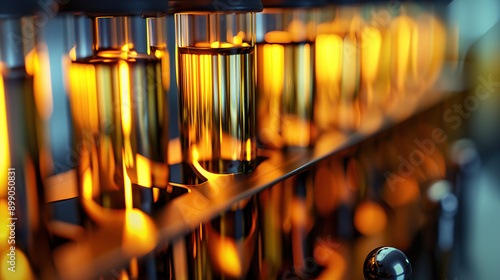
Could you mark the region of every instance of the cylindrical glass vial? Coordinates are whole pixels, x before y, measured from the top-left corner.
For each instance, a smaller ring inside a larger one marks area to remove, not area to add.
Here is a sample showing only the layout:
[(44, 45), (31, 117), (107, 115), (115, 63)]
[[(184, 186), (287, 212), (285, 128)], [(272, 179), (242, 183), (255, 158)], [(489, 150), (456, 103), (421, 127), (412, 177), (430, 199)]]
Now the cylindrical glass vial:
[(116, 0), (108, 0), (95, 7), (89, 7), (83, 2), (78, 2), (81, 6), (71, 7), (71, 12), (78, 8), (85, 12), (87, 16), (75, 16), (75, 48), (70, 52), (71, 62), (69, 70), (70, 101), (74, 132), (75, 149), (79, 158), (77, 170), (80, 194), (83, 208), (90, 215), (95, 214), (90, 205), (96, 204), (108, 208), (127, 209), (138, 208), (147, 212), (151, 209), (149, 205), (158, 199), (159, 191), (168, 187), (169, 173), (167, 158), (168, 128), (168, 111), (166, 91), (163, 85), (162, 72), (162, 61), (166, 48), (163, 38), (157, 35), (167, 28), (161, 26), (162, 22), (161, 13), (167, 10), (166, 4), (155, 4), (151, 1), (125, 1), (122, 6), (116, 5), (116, 11), (111, 4), (118, 4)]
[(52, 163), (48, 160), (50, 153), (45, 147), (43, 138), (45, 118), (50, 116), (49, 104), (40, 89), (39, 72), (42, 66), (35, 44), (36, 23), (30, 14), (36, 7), (36, 1), (27, 1), (20, 3), (0, 1), (0, 66), (0, 170), (0, 219), (5, 222), (0, 229), (0, 279), (47, 279), (56, 278), (50, 251), (50, 239), (47, 226), (47, 215), (43, 183), (44, 171)]
[(259, 141), (267, 147), (276, 148), (281, 148), (289, 146), (300, 147), (308, 147), (313, 144), (317, 135), (316, 129), (313, 124), (313, 104), (315, 97), (315, 55), (316, 21), (319, 15), (318, 10), (312, 7), (323, 5), (325, 1), (263, 1), (265, 9), (263, 13), (257, 15), (257, 47), (258, 127)]
[(177, 75), (179, 95), (181, 140), (183, 159), (186, 163), (196, 165), (212, 173), (235, 173), (248, 172), (253, 169), (257, 155), (255, 101), (255, 78), (254, 37), (255, 11), (261, 10), (260, 1), (247, 1), (239, 6), (223, 5), (217, 10), (215, 5), (197, 6), (195, 1), (188, 1), (194, 6), (176, 8), (177, 56)]
[[(358, 128), (361, 122), (360, 99), (360, 80), (363, 71), (371, 68), (363, 68), (362, 59), (368, 51), (376, 52), (377, 44), (366, 48), (363, 42), (362, 30), (364, 23), (359, 11), (359, 5), (341, 5), (336, 8), (334, 14), (330, 14), (331, 20), (323, 22), (319, 25), (316, 43), (316, 72), (317, 98), (315, 102), (315, 122), (321, 130), (340, 130), (346, 132), (351, 132)], [(368, 56), (374, 60), (379, 57)]]

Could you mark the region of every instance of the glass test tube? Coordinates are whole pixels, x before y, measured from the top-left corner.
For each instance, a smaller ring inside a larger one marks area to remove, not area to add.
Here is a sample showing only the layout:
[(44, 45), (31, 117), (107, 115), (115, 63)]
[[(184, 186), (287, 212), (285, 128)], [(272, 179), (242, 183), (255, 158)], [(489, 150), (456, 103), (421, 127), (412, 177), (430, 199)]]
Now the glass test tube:
[(179, 95), (181, 140), (183, 160), (197, 168), (202, 168), (213, 173), (233, 173), (248, 172), (253, 169), (257, 155), (255, 101), (255, 85), (254, 30), (255, 14), (251, 12), (238, 13), (224, 12), (200, 13), (176, 13), (177, 47), (177, 75)]
[(270, 148), (282, 148), (287, 146), (304, 147), (310, 146), (314, 143), (317, 132), (313, 122), (313, 109), (315, 90), (315, 46), (317, 9), (298, 9), (266, 8), (263, 13), (257, 15), (257, 60), (258, 114), (258, 134), (260, 143)]
[(8, 15), (0, 17), (0, 148), (2, 152), (0, 159), (0, 217), (5, 223), (0, 229), (0, 278), (7, 279), (14, 277), (25, 279), (51, 278), (55, 277), (50, 253), (44, 190), (43, 185), (44, 170), (49, 168), (50, 164), (47, 157), (51, 153), (44, 153), (44, 122), (50, 115), (50, 104), (46, 103), (44, 92), (34, 86), (40, 86), (38, 74), (41, 68), (41, 61), (34, 44), (35, 27), (32, 16), (21, 17)]
[(317, 97), (315, 104), (315, 122), (321, 130), (329, 130), (336, 129), (347, 132), (355, 130), (360, 124), (361, 115), (360, 108), (360, 85), (363, 51), (372, 48), (364, 48), (362, 32), (365, 23), (360, 14), (358, 6), (343, 5), (338, 7), (333, 14), (318, 26), (318, 33), (316, 43), (316, 69)]
[(168, 104), (162, 76), (168, 74), (161, 70), (165, 67), (164, 57), (166, 49), (164, 38), (158, 37), (162, 32), (165, 18), (150, 18), (137, 16), (106, 16), (88, 17), (78, 16), (75, 21), (77, 43), (70, 54), (72, 60), (69, 73), (70, 99), (75, 139), (75, 148), (79, 157), (78, 171), (79, 181), (79, 190), (83, 201), (93, 201), (104, 207), (127, 209), (140, 206), (145, 202), (155, 202), (158, 198), (159, 190), (168, 187), (169, 173), (167, 158), (168, 130)]

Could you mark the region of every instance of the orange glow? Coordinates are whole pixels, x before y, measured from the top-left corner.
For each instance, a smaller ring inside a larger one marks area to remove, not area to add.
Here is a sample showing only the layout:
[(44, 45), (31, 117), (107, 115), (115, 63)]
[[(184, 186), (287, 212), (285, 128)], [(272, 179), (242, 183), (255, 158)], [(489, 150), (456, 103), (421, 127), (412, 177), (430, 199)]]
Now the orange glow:
[(72, 47), (68, 54), (70, 58), (72, 61), (76, 61), (76, 46), (75, 46), (73, 47)]
[(384, 210), (381, 206), (376, 203), (369, 201), (367, 201), (360, 204), (355, 211), (354, 222), (356, 229), (361, 233), (368, 236), (377, 234), (384, 230), (387, 224), (387, 218), (386, 214)]
[[(262, 78), (264, 79), (264, 83), (269, 91), (265, 91), (270, 94), (280, 96), (283, 89), (284, 83), (284, 46), (276, 44), (269, 45), (264, 45), (264, 53), (265, 61), (269, 62), (264, 69), (264, 74)], [(269, 106), (272, 108), (279, 108), (279, 106)]]
[[(302, 52), (301, 58), (294, 63), (298, 63), (303, 66), (294, 70), (298, 72), (302, 69), (303, 75), (298, 74), (297, 76), (302, 78), (297, 79), (297, 90), (301, 93), (297, 95), (297, 102), (301, 105), (295, 105), (297, 112), (290, 115), (285, 113), (282, 117), (282, 121), (283, 123), (281, 127), (283, 136), (286, 140), (287, 144), (291, 146), (302, 147), (306, 147), (311, 144), (312, 139), (311, 130), (311, 124), (308, 118), (308, 111), (311, 105), (306, 99), (313, 94), (310, 90), (312, 81), (310, 73), (314, 72), (313, 65), (311, 62), (311, 48), (310, 44), (305, 44), (300, 51)], [(285, 91), (285, 97), (287, 94)]]
[[(208, 253), (210, 257), (210, 261), (213, 265), (214, 269), (218, 270), (224, 278), (233, 279), (241, 278), (249, 270), (253, 257), (257, 240), (256, 221), (256, 214), (255, 211), (252, 215), (252, 221), (251, 226), (247, 235), (236, 240), (230, 237), (224, 236), (225, 225), (221, 224), (221, 232), (215, 230), (209, 225), (206, 226), (206, 237), (202, 237), (201, 233), (199, 237), (201, 241), (205, 238)], [(235, 205), (234, 207), (238, 208), (240, 207)]]
[(39, 68), (39, 62), (37, 52), (33, 49), (26, 55), (25, 60), (25, 69), (27, 74), (31, 76), (33, 76), (35, 73), (37, 68)]
[(164, 55), (165, 52), (161, 50), (157, 49), (156, 49), (154, 54), (156, 58), (161, 59)]
[(130, 260), (129, 268), (131, 277), (134, 279), (138, 279), (138, 269), (139, 271), (138, 265), (138, 261), (136, 257), (135, 257)]
[(264, 124), (264, 127), (258, 127), (261, 132), (261, 136), (265, 141), (271, 145), (282, 146), (282, 140), (279, 134), (281, 123), (280, 117), (281, 113), (281, 95), (284, 87), (285, 71), (285, 50), (284, 46), (276, 44), (267, 44), (263, 46), (262, 56), (259, 54), (263, 59), (265, 67), (262, 67), (263, 75), (258, 78), (263, 80), (262, 84), (264, 85), (263, 92), (263, 96), (267, 99), (268, 105), (264, 108), (265, 112), (262, 113), (268, 121), (264, 122), (259, 122), (260, 125)]
[(128, 64), (124, 61), (120, 61), (119, 64), (120, 87), (121, 99), (121, 116), (122, 126), (123, 132), (126, 137), (130, 136), (131, 130), (131, 117), (130, 90), (129, 73), (129, 69)]
[[(0, 199), (0, 219), (3, 221), (7, 221), (7, 218), (9, 218), (8, 206), (8, 202), (7, 199)], [(0, 227), (0, 251), (5, 247), (7, 247), (7, 240), (9, 235), (9, 231), (10, 231), (8, 227), (4, 226), (5, 227)], [(2, 193), (1, 195), (2, 197), (6, 194)]]
[(287, 144), (292, 146), (299, 147), (306, 147), (310, 144), (311, 140), (311, 136), (309, 132), (311, 125), (309, 121), (300, 119), (296, 117), (283, 116), (283, 123), (286, 124), (282, 126), (283, 131), (282, 132), (283, 137), (286, 139)]
[(394, 61), (395, 62), (393, 75), (396, 75), (395, 81), (396, 79), (397, 90), (401, 92), (404, 91), (405, 82), (407, 78), (408, 68), (409, 63), (410, 59), (410, 51), (412, 39), (413, 22), (412, 19), (405, 15), (402, 15), (397, 18), (391, 23), (394, 41), (394, 50), (396, 57)]
[(83, 111), (84, 115), (88, 116), (88, 125), (93, 131), (97, 131), (99, 128), (97, 95), (96, 80), (96, 76), (95, 67), (92, 65), (85, 65), (84, 70), (83, 76), (78, 77), (80, 81), (78, 85), (85, 83), (85, 90), (82, 94), (87, 95), (82, 98), (86, 101), (87, 111)]
[(322, 34), (317, 36), (316, 43), (316, 77), (320, 84), (327, 83), (335, 85), (337, 86), (342, 73), (342, 39), (340, 36), (332, 34)]
[(200, 174), (201, 175), (208, 180), (210, 180), (215, 179), (224, 175), (217, 174), (209, 172), (202, 167), (199, 162), (199, 154), (197, 149), (195, 148), (197, 147), (193, 147), (192, 157), (193, 161), (193, 165), (194, 167)]
[(24, 252), (17, 248), (16, 251), (16, 260), (15, 273), (8, 270), (10, 266), (8, 262), (9, 257), (5, 251), (1, 252), (0, 263), (0, 270), (1, 279), (18, 280), (32, 280), (36, 279), (29, 263), (29, 261)]
[(283, 31), (273, 31), (266, 33), (265, 40), (267, 43), (274, 44), (282, 44), (291, 43), (292, 41), (292, 36), (289, 32)]
[(219, 252), (218, 253), (218, 262), (223, 273), (229, 277), (233, 278), (237, 278), (241, 277), (242, 273), (242, 266), (236, 245), (234, 241), (227, 238), (222, 238), (218, 247)]
[(129, 278), (128, 273), (124, 270), (122, 270), (120, 276), (120, 280), (129, 280)]
[(121, 111), (121, 118), (122, 128), (124, 140), (124, 152), (123, 159), (127, 167), (133, 167), (133, 153), (131, 145), (130, 139), (132, 124), (131, 101), (130, 90), (129, 71), (129, 67), (126, 61), (120, 61), (118, 64), (119, 69), (120, 85)]
[(123, 167), (124, 185), (125, 207), (125, 209), (129, 210), (133, 208), (132, 191), (131, 181), (126, 168), (125, 163), (124, 161), (123, 163)]
[(140, 256), (154, 249), (158, 239), (156, 227), (152, 219), (138, 209), (129, 209), (125, 211), (125, 226), (123, 234), (123, 249), (124, 253), (130, 256)]
[(241, 31), (237, 34), (237, 35), (233, 37), (233, 44), (236, 45), (242, 45), (243, 43), (244, 37), (245, 39), (245, 32)]
[(248, 161), (251, 161), (252, 159), (252, 146), (251, 139), (247, 139), (246, 144), (246, 158), (247, 156), (246, 160)]
[(373, 27), (368, 26), (363, 29), (362, 38), (361, 72), (366, 82), (370, 83), (374, 82), (377, 76), (379, 64), (380, 54), (382, 44), (382, 40), (380, 31)]
[(164, 89), (168, 90), (170, 87), (170, 61), (169, 54), (168, 52), (164, 52), (162, 51), (161, 61), (162, 75), (162, 84)]
[(210, 45), (211, 48), (230, 48), (235, 47), (235, 45), (231, 43), (226, 42), (222, 42), (217, 41), (213, 42)]
[(360, 124), (359, 98), (357, 97), (360, 74), (361, 63), (360, 58), (360, 48), (362, 48), (359, 36), (362, 27), (364, 23), (357, 8), (356, 7), (348, 12), (352, 13), (352, 18), (345, 31), (348, 32), (343, 39), (343, 51), (341, 83), (341, 88), (340, 92), (341, 102), (338, 107), (338, 112), (339, 126), (341, 130), (352, 130), (358, 128)]
[(124, 45), (123, 45), (121, 49), (121, 50), (126, 52), (127, 51), (132, 50), (134, 47), (133, 43), (129, 43)]
[[(0, 170), (3, 170), (5, 172), (0, 172), (0, 180), (3, 184), (7, 182), (7, 175), (8, 175), (6, 171), (9, 167), (10, 162), (9, 147), (9, 141), (8, 137), (9, 135), (7, 121), (7, 116), (5, 94), (3, 76), (0, 76), (0, 148), (3, 152), (3, 154), (0, 158)], [(4, 197), (7, 195), (1, 191), (0, 197)]]
[(316, 121), (319, 127), (324, 129), (328, 129), (335, 125), (337, 121), (337, 114), (332, 113), (332, 107), (335, 107), (339, 100), (340, 83), (342, 75), (343, 44), (340, 36), (332, 34), (319, 34), (316, 40), (316, 71), (317, 93), (317, 100), (315, 106), (315, 113)]
[(47, 51), (46, 50), (47, 46), (39, 45), (37, 47), (39, 51), (33, 49), (26, 55), (25, 62), (26, 62), (25, 67), (28, 74), (33, 76), (33, 81), (34, 85), (33, 87), (36, 107), (41, 119), (48, 120), (52, 114), (53, 106), (50, 71), (50, 63)]
[(158, 201), (160, 192), (160, 189), (156, 188), (151, 189), (153, 190), (153, 201), (156, 202)]
[(152, 187), (151, 172), (151, 163), (149, 159), (139, 154), (136, 154), (137, 177), (137, 182), (139, 186), (150, 188)]
[(414, 43), (412, 47), (412, 60), (413, 68), (412, 70), (414, 78), (420, 85), (432, 86), (441, 73), (442, 66), (445, 54), (446, 39), (447, 35), (445, 29), (440, 21), (430, 14), (425, 14), (420, 16), (415, 25), (414, 32)]
[[(325, 268), (316, 280), (336, 280), (345, 279), (345, 274), (347, 270), (347, 265), (346, 260), (342, 254), (336, 250), (332, 248), (328, 247), (328, 244), (322, 244), (319, 241), (314, 247), (314, 251), (315, 261), (320, 265), (325, 267)], [(320, 236), (319, 240), (322, 240)]]
[(398, 181), (393, 185), (388, 185), (388, 183), (385, 184), (383, 194), (384, 200), (392, 207), (397, 207), (406, 205), (409, 203), (418, 199), (420, 194), (418, 183), (414, 177), (400, 179), (403, 181)]
[[(342, 73), (341, 92), (342, 104), (349, 105), (353, 102), (356, 91), (357, 81), (357, 77), (359, 77), (358, 63), (359, 63), (357, 55), (358, 51), (357, 48), (358, 46), (356, 38), (353, 36), (345, 36), (343, 42), (343, 54)], [(347, 120), (351, 119), (346, 115), (340, 115), (341, 119), (347, 117)], [(351, 108), (348, 108), (346, 114), (352, 114)], [(349, 121), (342, 120), (347, 124), (352, 123)]]
[(308, 27), (303, 21), (299, 20), (293, 20), (289, 23), (288, 27), (288, 31), (292, 39), (292, 41), (297, 42), (302, 42), (306, 41), (308, 37), (314, 37), (313, 32), (310, 31), (312, 30), (308, 30)]
[(83, 199), (88, 201), (92, 201), (93, 197), (93, 192), (92, 179), (91, 170), (90, 169), (86, 169), (83, 175), (83, 188), (82, 193)]
[(240, 42), (241, 38), (237, 35), (237, 36), (233, 38), (233, 43), (227, 42), (221, 42), (217, 41), (211, 42), (196, 42), (194, 46), (197, 48), (225, 48), (240, 47), (238, 46), (245, 47), (250, 47), (249, 43), (244, 42)]

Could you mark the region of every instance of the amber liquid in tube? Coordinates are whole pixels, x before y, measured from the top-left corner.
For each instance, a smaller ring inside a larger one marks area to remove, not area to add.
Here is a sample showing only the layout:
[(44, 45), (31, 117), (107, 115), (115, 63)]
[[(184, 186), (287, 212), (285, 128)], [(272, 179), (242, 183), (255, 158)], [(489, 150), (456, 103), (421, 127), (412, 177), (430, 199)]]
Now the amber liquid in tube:
[(313, 42), (274, 44), (263, 43), (257, 45), (258, 67), (258, 81), (259, 101), (258, 109), (259, 125), (258, 129), (260, 141), (266, 146), (274, 148), (282, 148), (287, 146), (298, 147), (310, 147), (314, 142), (316, 132), (313, 123), (313, 98), (315, 73), (314, 60), (315, 47)]
[[(163, 188), (168, 185), (168, 166), (166, 160), (167, 145), (165, 139), (168, 139), (166, 130), (168, 109), (162, 85), (160, 61), (147, 57), (121, 58), (100, 56), (73, 62), (70, 67), (71, 104), (75, 131), (75, 146), (80, 159), (79, 174), (91, 174), (92, 190), (83, 190), (84, 194), (90, 192), (94, 200), (109, 208), (121, 208), (140, 202), (144, 198), (152, 201), (153, 197), (142, 197), (146, 188), (158, 187)], [(133, 202), (126, 198), (127, 187), (132, 191)]]
[(250, 171), (254, 166), (256, 157), (255, 116), (255, 84), (254, 47), (214, 48), (180, 47), (178, 51), (178, 75), (181, 129), (181, 142), (183, 149), (183, 157), (186, 162), (198, 164), (201, 168), (213, 173), (237, 173)]

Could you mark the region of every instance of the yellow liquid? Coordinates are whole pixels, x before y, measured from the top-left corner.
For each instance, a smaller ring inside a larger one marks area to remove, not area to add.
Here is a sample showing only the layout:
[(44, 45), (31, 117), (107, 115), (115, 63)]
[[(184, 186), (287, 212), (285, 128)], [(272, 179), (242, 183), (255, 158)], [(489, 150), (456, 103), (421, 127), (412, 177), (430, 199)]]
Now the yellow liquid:
[(168, 110), (166, 97), (162, 85), (160, 61), (149, 58), (124, 59), (116, 58), (92, 58), (73, 62), (70, 69), (70, 92), (72, 115), (75, 134), (75, 150), (79, 159), (78, 171), (81, 176), (90, 171), (92, 180), (90, 185), (93, 190), (84, 190), (105, 207), (114, 208), (124, 208), (140, 201), (136, 199), (132, 202), (130, 195), (127, 199), (126, 184), (132, 184), (139, 193), (141, 188), (164, 187), (168, 186), (167, 142)]
[(183, 158), (185, 162), (198, 164), (205, 170), (215, 173), (230, 173), (249, 172), (253, 167), (257, 153), (255, 130), (255, 84), (254, 53), (253, 48), (249, 47), (220, 49), (200, 48), (186, 48), (178, 48), (178, 80), (180, 111), (181, 142), (183, 151)]
[(258, 88), (259, 92), (258, 111), (258, 122), (259, 140), (268, 147), (279, 148), (288, 146), (303, 147), (311, 146), (314, 142), (315, 134), (315, 129), (313, 125), (313, 105), (315, 72), (314, 63), (314, 43), (290, 43), (288, 44), (261, 44), (257, 45), (258, 68)]

